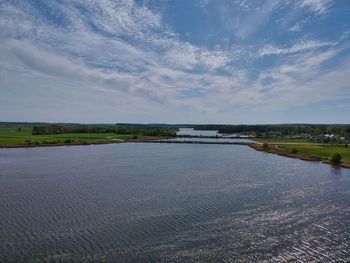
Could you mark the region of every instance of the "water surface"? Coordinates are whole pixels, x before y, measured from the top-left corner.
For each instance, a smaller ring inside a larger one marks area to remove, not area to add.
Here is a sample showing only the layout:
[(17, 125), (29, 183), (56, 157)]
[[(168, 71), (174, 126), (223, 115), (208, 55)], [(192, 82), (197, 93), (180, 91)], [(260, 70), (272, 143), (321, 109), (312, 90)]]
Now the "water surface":
[(252, 140), (244, 138), (226, 138), (222, 137), (216, 138), (204, 138), (186, 137), (176, 137), (178, 138), (164, 139), (161, 141), (184, 141), (203, 142), (226, 142), (237, 143), (235, 142), (244, 143), (255, 143)]
[(0, 149), (0, 239), (0, 262), (209, 262), (279, 262), (283, 261), (318, 262), (347, 262), (350, 257), (350, 170), (333, 168), (323, 164), (292, 159), (255, 151), (246, 146), (224, 145), (126, 143), (110, 145), (32, 148), (28, 149)]
[(179, 136), (213, 136), (223, 136), (216, 130), (195, 130), (192, 128), (180, 128), (178, 132), (176, 134)]

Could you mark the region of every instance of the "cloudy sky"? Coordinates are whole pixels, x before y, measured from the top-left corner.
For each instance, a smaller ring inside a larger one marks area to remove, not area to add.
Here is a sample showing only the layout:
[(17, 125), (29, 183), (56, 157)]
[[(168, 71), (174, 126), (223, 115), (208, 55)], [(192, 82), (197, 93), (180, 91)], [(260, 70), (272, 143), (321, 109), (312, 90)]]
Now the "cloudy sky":
[(0, 121), (92, 122), (97, 123), (131, 122), (154, 123), (293, 123), (298, 122), (321, 123), (350, 123), (350, 0), (170, 0), (56, 0), (2, 0), (0, 4)]

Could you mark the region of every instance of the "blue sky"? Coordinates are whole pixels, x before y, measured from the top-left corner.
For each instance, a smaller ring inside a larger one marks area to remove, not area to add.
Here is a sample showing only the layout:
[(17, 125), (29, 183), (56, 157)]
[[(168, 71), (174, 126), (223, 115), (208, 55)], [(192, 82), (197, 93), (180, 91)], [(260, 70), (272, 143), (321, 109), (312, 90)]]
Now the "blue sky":
[(138, 0), (106, 0), (8, 1), (0, 1), (0, 121), (92, 122), (97, 123), (131, 122), (154, 123), (296, 123), (350, 123), (350, 1), (346, 0), (187, 0)]

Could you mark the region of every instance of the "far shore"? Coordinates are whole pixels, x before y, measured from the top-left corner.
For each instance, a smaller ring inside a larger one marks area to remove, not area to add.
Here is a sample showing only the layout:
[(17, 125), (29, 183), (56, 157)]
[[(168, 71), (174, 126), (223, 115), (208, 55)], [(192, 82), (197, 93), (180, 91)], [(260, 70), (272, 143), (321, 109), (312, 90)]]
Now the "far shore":
[[(269, 144), (269, 147), (264, 150), (262, 142), (244, 143), (227, 143), (223, 142), (219, 143), (211, 142), (187, 142), (177, 141), (173, 142), (161, 141), (162, 140), (169, 139), (169, 137), (164, 137), (150, 136), (136, 139), (118, 140), (103, 141), (97, 142), (82, 142), (60, 143), (56, 143), (24, 144), (4, 144), (0, 145), (0, 148), (22, 148), (45, 147), (72, 146), (91, 145), (116, 144), (132, 142), (136, 142), (143, 143), (141, 142), (150, 143), (178, 143), (209, 144), (219, 144), (228, 145), (232, 144), (245, 145), (250, 147), (255, 150), (270, 153), (275, 154), (286, 157), (292, 158), (296, 158), (301, 160), (325, 163), (334, 166), (329, 160), (322, 160), (298, 153), (294, 153), (279, 149), (277, 145)], [(350, 168), (350, 163), (343, 161), (337, 167)]]

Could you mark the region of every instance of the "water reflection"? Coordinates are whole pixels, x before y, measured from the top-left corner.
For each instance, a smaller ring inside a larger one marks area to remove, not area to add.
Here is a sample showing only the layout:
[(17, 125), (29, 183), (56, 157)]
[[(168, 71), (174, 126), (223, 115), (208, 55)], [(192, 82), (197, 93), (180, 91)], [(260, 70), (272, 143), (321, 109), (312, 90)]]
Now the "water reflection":
[(350, 257), (350, 170), (342, 169), (336, 170), (324, 164), (303, 161), (255, 151), (246, 146), (220, 145), (162, 144), (140, 144), (129, 144), (21, 149), (0, 149), (0, 237), (0, 262), (153, 262), (157, 261), (180, 262), (190, 261), (195, 262), (211, 261), (276, 262), (298, 261), (307, 262), (346, 262)]

